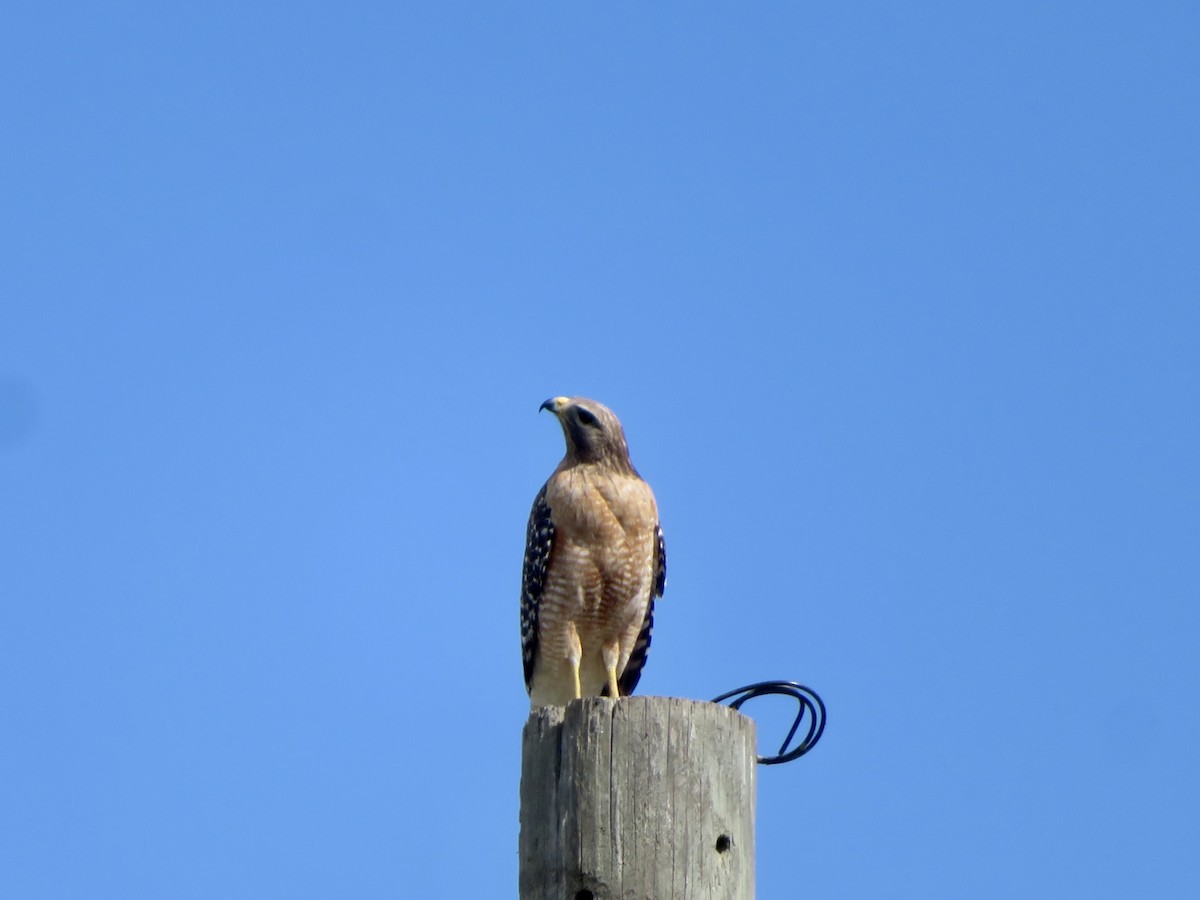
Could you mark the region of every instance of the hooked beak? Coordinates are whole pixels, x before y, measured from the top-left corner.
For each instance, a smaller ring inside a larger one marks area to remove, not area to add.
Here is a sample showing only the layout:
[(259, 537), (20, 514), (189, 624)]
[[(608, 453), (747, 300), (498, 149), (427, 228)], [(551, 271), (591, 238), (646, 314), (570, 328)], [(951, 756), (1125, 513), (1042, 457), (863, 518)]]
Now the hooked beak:
[(548, 410), (557, 416), (560, 411), (568, 402), (569, 398), (562, 396), (558, 396), (547, 400), (542, 403), (539, 408), (539, 412), (543, 410)]

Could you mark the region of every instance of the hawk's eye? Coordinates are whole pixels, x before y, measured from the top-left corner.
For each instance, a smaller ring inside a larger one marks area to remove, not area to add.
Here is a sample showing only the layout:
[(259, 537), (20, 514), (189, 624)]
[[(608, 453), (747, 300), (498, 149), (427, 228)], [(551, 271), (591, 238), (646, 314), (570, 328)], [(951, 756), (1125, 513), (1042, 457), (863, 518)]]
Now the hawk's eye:
[(577, 417), (581, 424), (588, 426), (594, 425), (597, 423), (597, 419), (595, 415), (586, 409), (580, 408), (577, 411)]

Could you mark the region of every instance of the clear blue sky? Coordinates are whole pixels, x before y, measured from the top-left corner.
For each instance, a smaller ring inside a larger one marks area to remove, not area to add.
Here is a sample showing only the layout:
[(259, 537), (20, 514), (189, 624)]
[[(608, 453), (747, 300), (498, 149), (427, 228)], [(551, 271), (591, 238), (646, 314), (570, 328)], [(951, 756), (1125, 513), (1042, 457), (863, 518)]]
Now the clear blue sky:
[(824, 742), (805, 760), (759, 773), (758, 872), (760, 898), (1200, 897), (1200, 651), (1200, 8), (1191, 3), (520, 4), (17, 3), (6, 11), (0, 47), (0, 896), (18, 898), (515, 897), (520, 731), (527, 713), (517, 640), (519, 574), (528, 504), (563, 452), (558, 426), (536, 407), (555, 393), (591, 395), (616, 409), (663, 512), (671, 569), (642, 692), (702, 698), (760, 678), (797, 678), (821, 691), (831, 711)]

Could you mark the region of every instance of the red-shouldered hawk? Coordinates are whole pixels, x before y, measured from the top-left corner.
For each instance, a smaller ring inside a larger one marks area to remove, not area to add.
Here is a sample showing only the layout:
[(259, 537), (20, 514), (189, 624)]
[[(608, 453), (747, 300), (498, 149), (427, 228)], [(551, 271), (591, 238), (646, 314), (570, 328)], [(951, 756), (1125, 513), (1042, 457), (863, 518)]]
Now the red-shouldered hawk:
[(541, 404), (559, 419), (566, 441), (566, 455), (535, 498), (528, 525), (521, 598), (521, 633), (525, 680), (532, 706), (562, 705), (582, 696), (626, 696), (636, 688), (650, 646), (654, 600), (663, 594), (665, 582), (665, 548), (654, 494), (632, 466), (621, 422), (606, 406), (583, 397), (556, 397)]

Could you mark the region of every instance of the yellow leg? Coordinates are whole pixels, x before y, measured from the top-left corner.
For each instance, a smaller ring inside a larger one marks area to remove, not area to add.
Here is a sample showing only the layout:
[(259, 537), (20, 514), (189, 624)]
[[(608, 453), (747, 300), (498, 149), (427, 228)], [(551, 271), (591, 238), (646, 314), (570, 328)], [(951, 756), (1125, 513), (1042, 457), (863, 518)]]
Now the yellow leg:
[(609, 694), (614, 698), (620, 697), (616, 671), (615, 667), (608, 667), (607, 670)]
[(568, 661), (572, 671), (574, 694), (574, 699), (581, 699), (582, 693), (580, 675), (580, 667), (582, 655), (581, 642), (577, 631), (573, 623), (569, 623), (568, 630)]
[(609, 696), (615, 699), (620, 697), (616, 668), (620, 653), (619, 643), (614, 642), (613, 644), (606, 646), (602, 649), (602, 657), (606, 671)]

